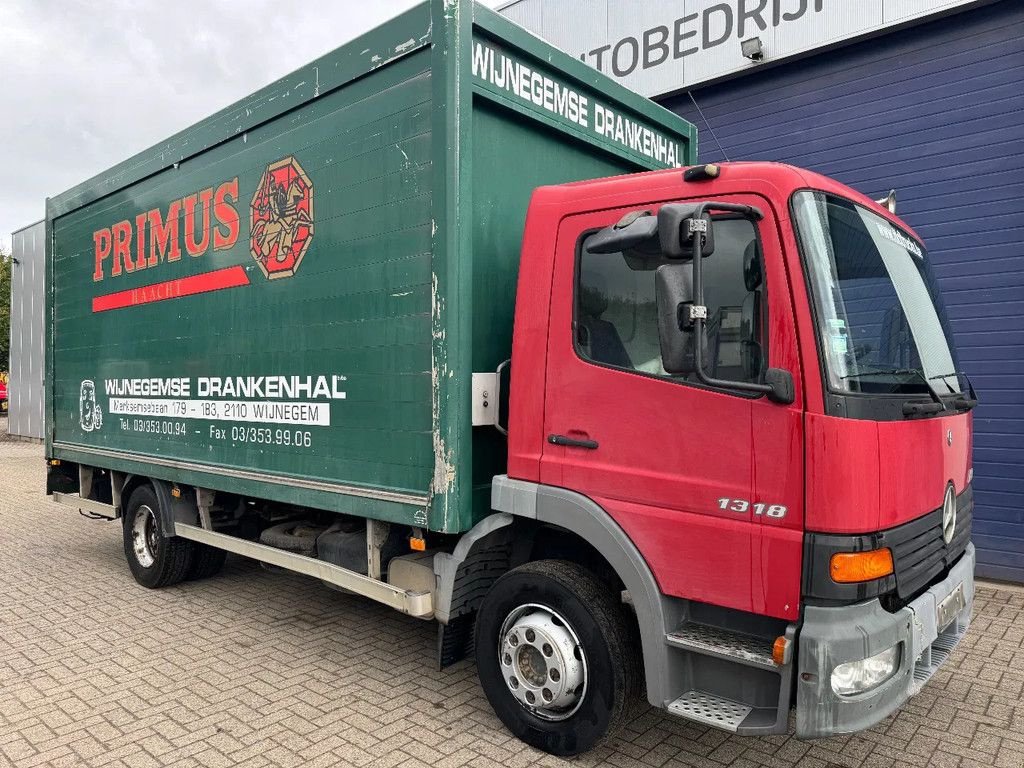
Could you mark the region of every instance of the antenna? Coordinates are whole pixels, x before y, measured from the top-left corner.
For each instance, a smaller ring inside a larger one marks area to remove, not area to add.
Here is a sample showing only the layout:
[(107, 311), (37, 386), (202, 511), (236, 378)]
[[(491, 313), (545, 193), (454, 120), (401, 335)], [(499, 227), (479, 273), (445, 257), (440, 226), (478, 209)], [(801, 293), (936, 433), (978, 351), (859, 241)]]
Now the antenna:
[(715, 133), (700, 107), (691, 90), (687, 92), (690, 97), (700, 116), (726, 161), (730, 161), (729, 157), (722, 146)]

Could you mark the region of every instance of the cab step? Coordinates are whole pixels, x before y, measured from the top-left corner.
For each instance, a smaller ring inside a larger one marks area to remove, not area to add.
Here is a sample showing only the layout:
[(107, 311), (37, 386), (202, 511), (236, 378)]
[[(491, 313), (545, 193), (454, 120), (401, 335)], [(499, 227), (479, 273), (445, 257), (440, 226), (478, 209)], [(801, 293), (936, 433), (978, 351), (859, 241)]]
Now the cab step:
[(706, 692), (697, 690), (690, 690), (668, 705), (667, 709), (670, 713), (686, 719), (729, 731), (736, 732), (740, 725), (750, 714), (753, 707)]
[[(666, 641), (669, 645), (703, 655), (712, 656), (754, 667), (771, 670), (779, 670), (778, 666), (773, 659), (771, 641), (739, 632), (692, 622), (688, 622), (666, 636)], [(685, 694), (678, 701), (690, 694)]]
[(680, 718), (743, 735), (763, 735), (784, 733), (788, 731), (788, 707), (782, 708), (777, 706), (761, 707), (754, 706), (703, 690), (692, 689), (667, 705), (667, 712)]

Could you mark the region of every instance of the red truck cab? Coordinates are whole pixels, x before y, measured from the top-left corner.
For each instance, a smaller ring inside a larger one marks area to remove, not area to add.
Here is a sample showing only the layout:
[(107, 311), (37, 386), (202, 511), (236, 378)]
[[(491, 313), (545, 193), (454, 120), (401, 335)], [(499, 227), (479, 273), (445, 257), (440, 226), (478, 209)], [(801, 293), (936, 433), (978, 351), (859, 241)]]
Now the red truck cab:
[(638, 574), (623, 581), (638, 612), (649, 701), (684, 717), (742, 733), (784, 733), (794, 706), (798, 736), (815, 737), (858, 730), (881, 720), (919, 689), (967, 630), (973, 596), (971, 409), (977, 400), (958, 368), (947, 321), (924, 247), (915, 233), (885, 208), (840, 183), (808, 171), (772, 163), (730, 163), (720, 166), (655, 172), (537, 189), (526, 222), (518, 287), (511, 370), (508, 477), (495, 480), (493, 507), (521, 513), (525, 493), (531, 513), (544, 520), (543, 504), (563, 505), (548, 516), (566, 526), (567, 502), (603, 519), (598, 527), (622, 541), (616, 570)]

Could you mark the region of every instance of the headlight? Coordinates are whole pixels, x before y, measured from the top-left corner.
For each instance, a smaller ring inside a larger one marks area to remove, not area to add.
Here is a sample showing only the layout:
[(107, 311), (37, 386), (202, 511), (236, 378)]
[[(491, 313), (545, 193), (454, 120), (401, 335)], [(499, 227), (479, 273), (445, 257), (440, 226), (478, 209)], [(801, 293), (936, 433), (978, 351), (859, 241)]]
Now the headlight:
[(896, 645), (880, 653), (866, 659), (839, 664), (833, 671), (831, 677), (831, 685), (834, 692), (842, 696), (855, 695), (875, 688), (893, 676), (900, 666), (900, 646)]

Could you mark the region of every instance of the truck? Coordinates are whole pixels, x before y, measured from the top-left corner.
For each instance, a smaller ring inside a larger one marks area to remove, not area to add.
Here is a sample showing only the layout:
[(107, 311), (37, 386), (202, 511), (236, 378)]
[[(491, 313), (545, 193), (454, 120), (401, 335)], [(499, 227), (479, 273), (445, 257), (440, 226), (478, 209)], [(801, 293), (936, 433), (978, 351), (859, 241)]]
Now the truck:
[(960, 367), (925, 244), (892, 210), (824, 175), (772, 162), (697, 165), (694, 127), (475, 3), (431, 0), (47, 203), (46, 493), (92, 517), (120, 521), (130, 574), (146, 588), (216, 575), (229, 552), (310, 577), (437, 624), (440, 667), (474, 656), (484, 695), (514, 735), (549, 754), (576, 755), (611, 737), (644, 701), (686, 720), (746, 735), (794, 733), (804, 739), (856, 732), (882, 721), (922, 687), (965, 636), (973, 603), (971, 411), (978, 399)]

